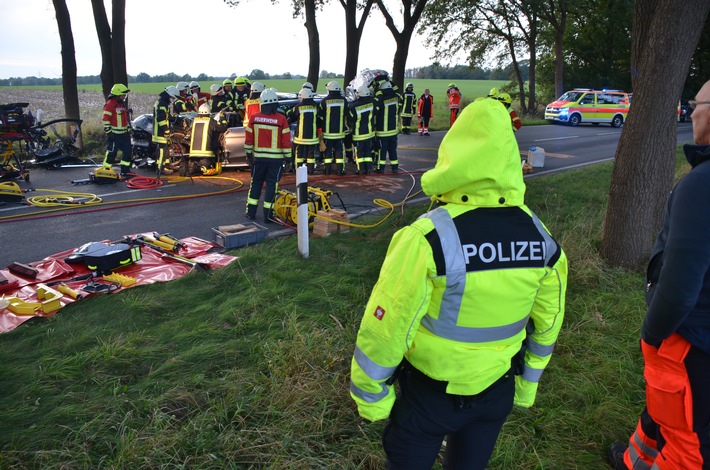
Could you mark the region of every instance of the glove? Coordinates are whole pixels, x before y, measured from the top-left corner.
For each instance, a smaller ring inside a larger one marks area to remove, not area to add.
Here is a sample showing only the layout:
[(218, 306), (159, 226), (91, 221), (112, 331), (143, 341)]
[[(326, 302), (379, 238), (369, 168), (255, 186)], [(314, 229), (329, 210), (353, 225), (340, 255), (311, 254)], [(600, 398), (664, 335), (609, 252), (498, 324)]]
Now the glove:
[(106, 134), (110, 134), (112, 130), (110, 125), (104, 125), (104, 131)]
[(249, 153), (246, 154), (246, 158), (247, 164), (251, 167), (252, 167), (254, 163), (254, 158), (253, 154)]
[(539, 383), (530, 382), (522, 378), (522, 376), (515, 376), (515, 386), (514, 405), (529, 409), (534, 403)]

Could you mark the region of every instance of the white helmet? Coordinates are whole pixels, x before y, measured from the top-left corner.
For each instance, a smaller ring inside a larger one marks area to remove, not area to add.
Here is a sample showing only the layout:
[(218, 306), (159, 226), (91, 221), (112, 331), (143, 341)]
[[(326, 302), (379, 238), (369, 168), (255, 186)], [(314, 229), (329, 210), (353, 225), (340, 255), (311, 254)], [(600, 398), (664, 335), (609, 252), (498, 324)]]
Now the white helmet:
[(210, 86), (210, 91), (211, 95), (217, 95), (222, 89), (222, 87), (218, 84), (214, 84)]
[(211, 112), (210, 104), (209, 106), (207, 103), (203, 103), (198, 109), (198, 114), (203, 115), (209, 115)]
[(409, 82), (407, 83), (405, 88), (411, 88), (409, 87), (413, 88), (414, 84), (413, 86), (413, 83)]
[(301, 89), (299, 93), (299, 97), (302, 99), (305, 99), (312, 98), (313, 94), (312, 90), (308, 88), (305, 87)]
[(308, 89), (312, 91), (314, 91), (314, 89), (313, 85), (309, 82), (305, 82), (302, 86), (302, 88)]
[(380, 89), (391, 89), (392, 87), (392, 85), (390, 81), (384, 80), (379, 86)]
[(268, 88), (274, 92), (274, 93), (278, 93), (278, 90), (276, 88), (272, 87)]
[(276, 103), (278, 103), (278, 97), (275, 92), (271, 89), (266, 89), (268, 90), (264, 90), (260, 96), (261, 105)]
[(176, 86), (168, 86), (165, 90), (170, 97), (176, 98), (178, 97), (180, 93)]
[(177, 88), (179, 92), (187, 91), (189, 87), (188, 83), (184, 81), (181, 81), (176, 84), (176, 88)]
[(189, 84), (189, 88), (191, 89), (196, 88), (200, 88), (200, 86), (198, 82), (196, 81), (191, 81)]
[(327, 83), (326, 88), (329, 91), (341, 91), (341, 88), (337, 81), (331, 81)]
[(371, 92), (369, 88), (369, 87), (362, 85), (357, 88), (356, 92), (358, 97), (366, 97), (371, 96)]
[(257, 81), (252, 84), (251, 89), (252, 92), (263, 92), (265, 89), (265, 87), (263, 83)]

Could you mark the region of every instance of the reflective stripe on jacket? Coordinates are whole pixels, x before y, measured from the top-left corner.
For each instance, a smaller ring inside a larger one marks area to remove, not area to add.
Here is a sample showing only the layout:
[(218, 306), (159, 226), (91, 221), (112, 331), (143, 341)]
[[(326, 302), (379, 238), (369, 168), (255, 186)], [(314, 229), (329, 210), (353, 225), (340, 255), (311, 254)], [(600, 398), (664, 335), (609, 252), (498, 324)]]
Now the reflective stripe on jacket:
[(245, 140), (244, 147), (247, 153), (253, 153), (254, 158), (266, 158), (275, 159), (290, 158), (291, 150), (291, 140), (289, 124), (285, 116), (279, 113), (269, 114), (258, 113), (252, 116), (249, 123), (245, 128)]
[(152, 141), (156, 143), (160, 143), (164, 144), (168, 142), (166, 137), (169, 133), (170, 101), (169, 95), (163, 91), (160, 95), (159, 99), (155, 102), (153, 112), (153, 132)]
[(125, 103), (116, 97), (111, 95), (104, 105), (102, 121), (105, 128), (110, 126), (111, 133), (118, 134), (124, 134), (130, 132), (130, 118)]

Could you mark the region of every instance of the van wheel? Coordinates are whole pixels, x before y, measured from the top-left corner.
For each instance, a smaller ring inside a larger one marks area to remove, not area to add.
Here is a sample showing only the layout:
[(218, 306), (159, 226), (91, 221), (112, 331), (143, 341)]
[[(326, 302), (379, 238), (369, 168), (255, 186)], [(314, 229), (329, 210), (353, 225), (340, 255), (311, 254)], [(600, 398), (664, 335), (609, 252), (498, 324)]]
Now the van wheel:
[(570, 126), (575, 127), (579, 125), (581, 121), (580, 115), (575, 113), (570, 116), (568, 122)]
[(621, 126), (623, 122), (623, 118), (619, 115), (614, 116), (614, 117), (611, 122), (611, 127), (616, 128), (620, 127)]

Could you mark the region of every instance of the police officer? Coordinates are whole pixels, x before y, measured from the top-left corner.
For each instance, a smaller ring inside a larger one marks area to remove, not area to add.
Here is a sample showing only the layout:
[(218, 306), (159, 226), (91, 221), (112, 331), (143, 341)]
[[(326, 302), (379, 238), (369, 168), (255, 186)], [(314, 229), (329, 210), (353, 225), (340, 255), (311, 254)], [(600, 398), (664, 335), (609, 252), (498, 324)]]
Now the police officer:
[[(567, 256), (534, 213), (524, 203), (525, 186), (520, 168), (520, 157), (506, 109), (496, 100), (483, 100), (467, 106), (442, 141), (436, 166), (421, 176), (422, 190), (440, 205), (394, 235), (361, 322), (351, 366), (350, 392), (361, 417), (374, 421), (390, 417), (382, 436), (389, 469), (430, 470), (447, 435), (445, 468), (484, 470), (502, 426), (513, 406), (532, 407), (541, 376), (550, 359), (563, 320), (567, 277)], [(400, 388), (397, 398), (392, 383), (397, 370)]]
[(110, 168), (113, 164), (118, 153), (121, 152), (120, 169), (121, 177), (128, 177), (132, 161), (132, 150), (130, 134), (130, 119), (128, 110), (125, 103), (127, 94), (130, 90), (123, 84), (115, 84), (111, 89), (103, 109), (103, 115), (102, 120), (107, 143), (106, 148), (107, 148), (103, 165)]
[[(192, 122), (191, 138), (189, 155), (190, 159), (186, 173), (188, 175), (199, 173), (206, 176), (218, 175), (221, 171), (221, 162), (219, 161), (220, 151), (220, 135), (227, 130), (228, 125), (223, 112), (218, 113), (214, 120), (210, 115), (210, 105), (204, 104), (199, 107), (198, 114)], [(192, 166), (193, 160), (197, 160), (197, 164)]]
[(349, 120), (349, 126), (352, 131), (352, 139), (355, 146), (355, 159), (358, 173), (366, 174), (370, 174), (372, 170), (373, 156), (373, 142), (375, 137), (374, 122), (374, 103), (371, 94), (371, 90), (367, 87), (362, 85), (356, 89), (357, 99), (349, 104), (348, 116)]
[(319, 103), (319, 118), (322, 125), (323, 132), (322, 134), (325, 145), (325, 149), (323, 157), (326, 174), (331, 174), (331, 165), (335, 162), (335, 170), (340, 176), (345, 175), (344, 145), (346, 116), (346, 102), (342, 94), (342, 90), (337, 81), (329, 81), (326, 86), (328, 93), (326, 97)]
[(302, 88), (299, 93), (300, 101), (292, 110), (289, 114), (289, 121), (297, 124), (293, 139), (295, 146), (295, 166), (298, 167), (305, 163), (307, 167), (308, 174), (313, 174), (316, 160), (316, 150), (318, 147), (321, 128), (318, 118), (318, 104), (312, 99), (313, 94), (311, 89), (306, 88)]
[(417, 97), (413, 90), (413, 83), (410, 82), (405, 85), (405, 91), (403, 94), (403, 102), (401, 115), (402, 117), (402, 133), (408, 136), (411, 132), (411, 125), (413, 116), (417, 114)]
[(156, 143), (156, 151), (157, 173), (159, 177), (161, 174), (172, 175), (172, 171), (168, 166), (170, 162), (168, 146), (168, 141), (171, 132), (170, 128), (171, 114), (171, 106), (179, 96), (179, 90), (174, 86), (168, 86), (159, 96), (154, 105), (153, 114), (153, 131), (152, 142)]
[(399, 125), (401, 101), (389, 81), (384, 81), (380, 84), (379, 89), (374, 98), (374, 115), (375, 135), (378, 142), (379, 153), (375, 171), (377, 173), (384, 173), (388, 156), (390, 164), (393, 173), (398, 173), (397, 136), (399, 132)]
[(244, 147), (247, 154), (247, 161), (252, 163), (252, 176), (250, 188), (247, 200), (246, 217), (251, 220), (255, 219), (263, 184), (267, 183), (264, 197), (263, 210), (265, 222), (274, 222), (273, 216), (274, 203), (278, 185), (283, 169), (283, 162), (290, 160), (291, 152), (291, 140), (289, 124), (285, 116), (277, 112), (278, 106), (278, 97), (271, 89), (262, 91), (260, 95), (261, 111), (251, 115), (245, 130), (245, 140)]

